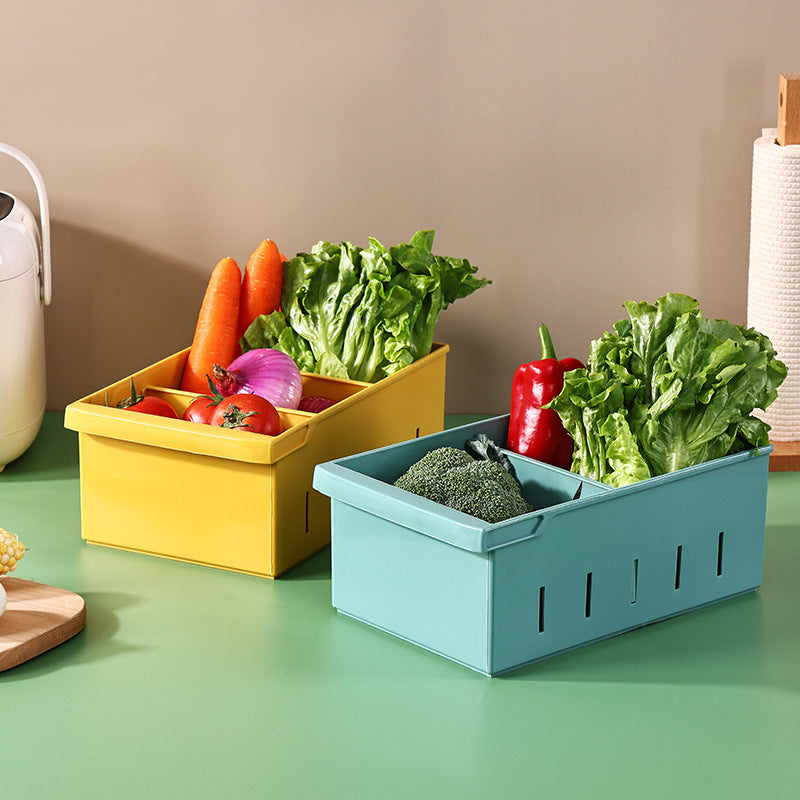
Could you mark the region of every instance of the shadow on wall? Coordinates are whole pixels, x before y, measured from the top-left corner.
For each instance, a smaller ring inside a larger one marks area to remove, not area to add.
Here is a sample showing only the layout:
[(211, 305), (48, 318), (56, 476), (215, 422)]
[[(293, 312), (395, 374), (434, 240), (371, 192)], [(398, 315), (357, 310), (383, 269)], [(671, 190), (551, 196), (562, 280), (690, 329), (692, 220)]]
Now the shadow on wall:
[[(51, 221), (53, 264), (53, 301), (45, 311), (48, 410), (62, 410), (66, 405), (190, 345), (202, 299), (213, 264), (200, 265), (175, 258), (120, 239), (58, 221)], [(447, 342), (451, 348), (447, 366), (446, 410), (450, 413), (506, 413), (505, 401), (500, 408), (486, 407), (486, 385), (509, 384), (512, 375), (504, 372), (485, 337), (476, 330), (466, 305), (475, 300), (465, 299), (457, 312), (446, 310), (437, 325), (436, 340)]]
[[(474, 317), (469, 315), (463, 307), (465, 313), (454, 314), (452, 309), (445, 310), (437, 325), (434, 340), (447, 343), (450, 349), (447, 357), (445, 399), (445, 412), (453, 414), (480, 414), (495, 415), (507, 413), (510, 395), (511, 383), (516, 366), (508, 363), (507, 359), (499, 357), (486, 333), (474, 325)], [(465, 304), (472, 302), (471, 298), (458, 301)]]
[[(703, 132), (699, 177), (697, 272), (699, 277), (698, 298), (706, 316), (722, 317), (738, 324), (745, 322), (746, 315), (749, 255), (750, 210), (753, 141), (761, 135), (761, 128), (777, 124), (777, 75), (775, 79), (775, 122), (759, 125), (764, 98), (764, 60), (754, 60), (734, 64), (728, 68), (719, 124)], [(728, 296), (728, 304), (706, 310), (703, 302), (708, 298)], [(720, 283), (743, 287), (734, 297), (719, 292)], [(720, 261), (719, 256), (735, 252), (737, 256), (734, 262)]]
[(207, 271), (192, 264), (107, 235), (58, 221), (52, 221), (53, 299), (45, 314), (48, 399), (47, 410), (61, 410), (69, 403), (191, 344), (198, 312), (212, 264)]

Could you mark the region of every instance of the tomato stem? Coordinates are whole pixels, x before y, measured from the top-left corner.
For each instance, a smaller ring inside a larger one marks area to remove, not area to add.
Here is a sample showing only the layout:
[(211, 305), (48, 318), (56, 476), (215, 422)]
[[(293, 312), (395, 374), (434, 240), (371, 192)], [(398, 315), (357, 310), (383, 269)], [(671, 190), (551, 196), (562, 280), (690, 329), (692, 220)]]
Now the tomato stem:
[(258, 415), (259, 412), (255, 411), (244, 412), (237, 405), (230, 405), (223, 415), (224, 421), (220, 427), (227, 428), (252, 428), (251, 424), (245, 424), (245, 420), (249, 417), (254, 415)]
[(117, 404), (117, 408), (128, 408), (145, 399), (145, 396), (137, 393), (135, 386), (134, 380), (132, 377), (130, 382), (131, 386), (131, 393), (129, 397), (121, 401)]
[(221, 394), (213, 382), (210, 375), (206, 374), (206, 378), (209, 386), (210, 394), (206, 395), (198, 395), (201, 397), (205, 397), (211, 401), (208, 405), (213, 406), (218, 405), (225, 397), (225, 395)]

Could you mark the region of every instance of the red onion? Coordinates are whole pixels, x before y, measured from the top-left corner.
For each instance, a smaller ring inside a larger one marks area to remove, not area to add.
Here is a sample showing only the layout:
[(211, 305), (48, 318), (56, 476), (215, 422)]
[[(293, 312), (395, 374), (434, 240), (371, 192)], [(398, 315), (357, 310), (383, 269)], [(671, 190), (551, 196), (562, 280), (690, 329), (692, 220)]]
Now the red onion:
[(299, 405), (302, 394), (302, 381), (299, 369), (291, 357), (280, 351), (266, 348), (261, 348), (248, 351), (235, 359), (226, 369), (217, 364), (213, 366), (212, 377), (219, 392), (225, 396), (242, 393), (259, 395), (278, 407), (296, 409)]
[(335, 404), (335, 401), (321, 396), (313, 395), (302, 397), (298, 406), (298, 410), (314, 413), (317, 413)]

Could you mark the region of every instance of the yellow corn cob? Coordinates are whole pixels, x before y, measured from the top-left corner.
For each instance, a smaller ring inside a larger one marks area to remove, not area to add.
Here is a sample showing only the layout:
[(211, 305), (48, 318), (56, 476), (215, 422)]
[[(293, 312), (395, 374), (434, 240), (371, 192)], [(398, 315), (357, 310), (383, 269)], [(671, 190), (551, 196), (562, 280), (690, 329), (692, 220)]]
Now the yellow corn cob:
[(13, 571), (18, 561), (24, 556), (26, 549), (24, 545), (19, 540), (16, 535), (12, 534), (1, 528), (0, 529), (0, 577)]

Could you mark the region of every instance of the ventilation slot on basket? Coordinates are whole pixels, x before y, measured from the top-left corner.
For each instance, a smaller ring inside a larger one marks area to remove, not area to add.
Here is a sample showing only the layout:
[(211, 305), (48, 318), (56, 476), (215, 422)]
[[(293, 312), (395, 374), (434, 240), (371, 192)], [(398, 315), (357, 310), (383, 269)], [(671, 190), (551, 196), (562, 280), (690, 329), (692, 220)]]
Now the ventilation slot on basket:
[(308, 490), (305, 494), (305, 532), (307, 535), (310, 531), (309, 522), (309, 504), (310, 500), (309, 496), (310, 494)]
[(675, 582), (674, 587), (677, 591), (680, 587), (681, 572), (682, 560), (682, 546), (677, 546), (676, 559)]
[(585, 617), (588, 619), (591, 615), (591, 600), (592, 578), (592, 573), (588, 571), (586, 579), (585, 611)]
[(635, 558), (633, 561), (632, 584), (631, 597), (631, 604), (635, 604), (637, 602), (638, 590), (638, 569), (639, 559)]
[(417, 426), (416, 431), (415, 438), (419, 438), (420, 434), (420, 428), (418, 427)]
[(717, 564), (717, 576), (721, 576), (722, 574), (723, 543), (724, 532), (720, 532), (718, 536)]
[(544, 608), (545, 592), (545, 588), (543, 585), (539, 590), (538, 615), (538, 629), (539, 633), (544, 633)]

